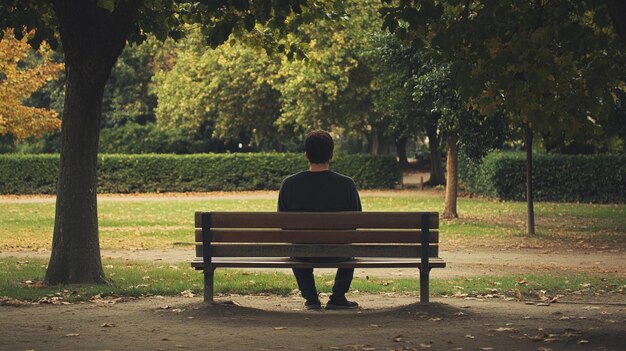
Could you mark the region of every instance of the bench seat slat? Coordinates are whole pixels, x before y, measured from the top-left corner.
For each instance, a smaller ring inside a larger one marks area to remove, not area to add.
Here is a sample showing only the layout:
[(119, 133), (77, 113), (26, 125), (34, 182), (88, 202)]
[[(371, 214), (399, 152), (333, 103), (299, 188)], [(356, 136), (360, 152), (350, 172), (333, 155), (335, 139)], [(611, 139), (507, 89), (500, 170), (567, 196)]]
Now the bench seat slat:
[[(341, 262), (324, 263), (322, 262), (305, 262), (287, 258), (246, 257), (226, 257), (222, 258), (214, 258), (212, 262), (213, 267), (250, 268), (348, 268), (393, 268), (412, 267), (419, 268), (422, 262), (418, 259), (379, 258), (368, 258), (358, 257), (353, 260)], [(443, 259), (437, 257), (429, 259), (429, 264), (431, 268), (443, 268), (447, 265)], [(204, 265), (200, 256), (190, 263), (196, 269), (203, 269)]]
[[(337, 245), (305, 244), (221, 244), (217, 243), (210, 246), (212, 257), (355, 257), (359, 256), (366, 257), (387, 257), (416, 258), (421, 257), (421, 245), (359, 245), (341, 244)], [(429, 248), (429, 257), (438, 257), (438, 245), (431, 245)], [(202, 257), (202, 244), (196, 245), (196, 257)]]
[[(218, 228), (272, 228), (295, 229), (343, 229), (366, 228), (411, 229), (421, 228), (423, 212), (406, 212), (400, 213), (392, 212), (265, 212), (209, 212), (211, 216), (211, 227)], [(430, 229), (438, 229), (438, 212), (430, 212)], [(202, 228), (202, 222), (201, 217), (203, 212), (195, 212), (195, 228)]]
[[(420, 243), (422, 234), (420, 230), (342, 230), (338, 231), (318, 230), (292, 230), (270, 229), (223, 229), (211, 229), (212, 242), (253, 242), (276, 243), (322, 243), (337, 244), (360, 243)], [(439, 243), (439, 233), (436, 231), (431, 231), (429, 237), (429, 243)], [(202, 242), (202, 229), (195, 229), (195, 242)]]

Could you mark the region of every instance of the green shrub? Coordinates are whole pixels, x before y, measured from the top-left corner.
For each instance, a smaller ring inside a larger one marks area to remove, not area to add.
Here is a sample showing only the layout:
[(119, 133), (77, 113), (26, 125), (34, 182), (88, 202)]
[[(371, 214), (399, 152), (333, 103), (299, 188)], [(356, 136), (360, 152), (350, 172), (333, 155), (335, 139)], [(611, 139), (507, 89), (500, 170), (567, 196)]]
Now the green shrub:
[[(99, 156), (98, 175), (98, 192), (105, 193), (220, 191), (278, 189), (283, 178), (306, 168), (307, 164), (302, 154), (265, 153), (261, 154), (199, 154), (185, 155), (163, 154), (129, 155), (103, 154)], [(55, 155), (0, 155), (0, 194), (55, 194), (59, 156)], [(399, 165), (393, 156), (353, 155), (339, 155), (332, 162), (332, 169), (352, 177), (359, 188), (392, 188), (400, 179)]]
[(59, 154), (38, 154), (34, 155), (26, 154), (5, 154), (0, 156), (0, 194), (54, 194), (56, 191), (56, 180), (58, 176), (58, 172)]
[[(533, 154), (533, 176), (534, 198), (541, 201), (557, 201), (611, 203), (626, 203), (626, 155), (557, 155)], [(487, 156), (479, 163), (474, 163), (468, 159), (462, 158), (459, 169), (461, 182), (467, 191), (506, 200), (526, 200), (526, 162), (524, 153), (502, 152), (494, 152)]]
[(130, 123), (123, 126), (115, 128), (105, 128), (101, 130), (100, 139), (100, 153), (107, 153), (134, 154), (160, 153), (189, 154), (208, 149), (207, 143), (184, 134), (181, 130), (160, 128), (153, 123), (145, 125), (141, 125), (133, 123)]

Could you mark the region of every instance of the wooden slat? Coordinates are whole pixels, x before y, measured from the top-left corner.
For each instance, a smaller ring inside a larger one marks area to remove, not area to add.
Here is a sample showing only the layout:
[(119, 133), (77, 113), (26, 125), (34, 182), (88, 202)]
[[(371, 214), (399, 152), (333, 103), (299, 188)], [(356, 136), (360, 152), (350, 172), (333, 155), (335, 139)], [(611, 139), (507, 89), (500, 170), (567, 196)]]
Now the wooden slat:
[[(330, 245), (296, 244), (277, 245), (271, 244), (255, 244), (251, 245), (243, 244), (212, 244), (211, 249), (212, 257), (354, 257), (358, 256), (367, 257), (385, 257), (414, 258), (421, 257), (421, 245)], [(431, 245), (429, 253), (430, 257), (438, 257), (438, 245)], [(196, 257), (202, 257), (202, 244), (196, 245)]]
[[(421, 220), (423, 212), (303, 212), (209, 212), (211, 216), (211, 223), (213, 228), (271, 228), (294, 229), (346, 229), (365, 228), (412, 229), (421, 228)], [(439, 221), (437, 212), (427, 212), (431, 214), (429, 226), (433, 229), (438, 229)], [(201, 216), (203, 212), (195, 212), (195, 228), (201, 228)]]
[[(215, 258), (211, 264), (216, 267), (251, 268), (356, 268), (360, 267), (365, 268), (389, 268), (412, 267), (419, 268), (422, 262), (418, 259), (404, 259), (382, 258), (364, 258), (358, 257), (353, 260), (341, 262), (326, 263), (322, 262), (308, 262), (300, 261), (288, 258), (260, 258), (256, 257), (248, 258)], [(431, 258), (428, 265), (432, 268), (445, 268), (446, 262), (440, 258)], [(197, 269), (202, 269), (204, 265), (202, 258), (198, 258), (190, 264)]]
[[(321, 243), (336, 244), (359, 243), (421, 243), (421, 230), (303, 230), (249, 229), (211, 229), (212, 242), (279, 243)], [(429, 243), (439, 243), (439, 235), (438, 231), (431, 231), (429, 237)], [(202, 242), (202, 229), (195, 229), (195, 242)]]

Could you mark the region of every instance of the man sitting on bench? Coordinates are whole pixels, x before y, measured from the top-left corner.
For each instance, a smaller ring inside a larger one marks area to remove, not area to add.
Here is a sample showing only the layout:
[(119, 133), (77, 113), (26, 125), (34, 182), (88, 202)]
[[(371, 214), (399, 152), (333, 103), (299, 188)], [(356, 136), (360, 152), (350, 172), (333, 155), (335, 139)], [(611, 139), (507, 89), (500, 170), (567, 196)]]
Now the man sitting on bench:
[[(284, 179), (281, 185), (278, 201), (278, 211), (299, 212), (319, 212), (362, 211), (359, 195), (354, 182), (351, 178), (329, 170), (329, 163), (333, 156), (334, 142), (328, 131), (316, 130), (307, 135), (305, 141), (305, 156), (309, 163), (309, 170), (300, 172)], [(349, 309), (358, 308), (358, 303), (347, 300), (345, 296), (350, 287), (354, 272), (354, 268), (339, 268), (336, 274), (335, 281), (329, 301), (326, 305), (326, 309)], [(321, 309), (321, 304), (316, 287), (312, 268), (292, 268), (301, 294), (306, 300), (304, 306), (308, 309)], [(334, 262), (346, 260), (351, 258), (295, 258), (302, 260), (313, 260), (317, 262), (326, 262), (330, 259)]]

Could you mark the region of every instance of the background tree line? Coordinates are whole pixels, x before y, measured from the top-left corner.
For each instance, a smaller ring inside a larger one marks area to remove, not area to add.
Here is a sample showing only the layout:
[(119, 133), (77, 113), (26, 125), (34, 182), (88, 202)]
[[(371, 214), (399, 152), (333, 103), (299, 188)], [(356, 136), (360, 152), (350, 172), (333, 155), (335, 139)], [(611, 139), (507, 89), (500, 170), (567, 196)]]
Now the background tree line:
[[(351, 152), (387, 153), (394, 148), (402, 164), (407, 164), (406, 142), (428, 141), (432, 185), (445, 184), (441, 152), (447, 150), (455, 153), (457, 144), (471, 156), (479, 157), (488, 149), (501, 146), (505, 140), (512, 146), (521, 144), (523, 130), (510, 130), (505, 109), (494, 103), (484, 104), (462, 99), (456, 77), (467, 67), (433, 49), (408, 43), (382, 29), (383, 20), (378, 13), (382, 6), (376, 0), (365, 4), (350, 1), (345, 5), (343, 17), (332, 21), (318, 20), (302, 25), (275, 43), (273, 49), (278, 52), (297, 47), (306, 57), (296, 58), (273, 54), (266, 46), (259, 45), (254, 36), (231, 38), (226, 44), (214, 49), (205, 40), (199, 26), (184, 26), (186, 37), (176, 43), (170, 40), (161, 42), (151, 35), (141, 44), (127, 46), (114, 66), (103, 95), (100, 151), (112, 153), (182, 153), (240, 151), (299, 151), (303, 132), (313, 128), (331, 128), (341, 138), (344, 151)], [(617, 88), (613, 97), (617, 104), (604, 104), (602, 122), (571, 121), (572, 111), (550, 107), (552, 117), (539, 119), (552, 127), (541, 131), (537, 143), (549, 152), (574, 153), (624, 152), (624, 115), (625, 93)], [(53, 110), (62, 118), (65, 77), (62, 73), (26, 100), (26, 105)], [(59, 132), (17, 143), (11, 132), (2, 137), (2, 152), (59, 152)], [(531, 96), (522, 106), (536, 106), (545, 112), (553, 103), (539, 103)], [(51, 55), (52, 62), (63, 62), (63, 55), (58, 52)], [(41, 59), (31, 54), (25, 61), (29, 64)], [(568, 106), (578, 106), (573, 97), (567, 100)], [(572, 123), (585, 125), (570, 129)], [(473, 104), (482, 110), (467, 107)]]

